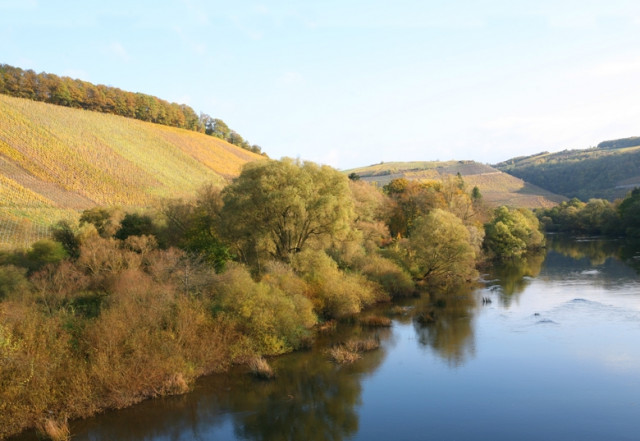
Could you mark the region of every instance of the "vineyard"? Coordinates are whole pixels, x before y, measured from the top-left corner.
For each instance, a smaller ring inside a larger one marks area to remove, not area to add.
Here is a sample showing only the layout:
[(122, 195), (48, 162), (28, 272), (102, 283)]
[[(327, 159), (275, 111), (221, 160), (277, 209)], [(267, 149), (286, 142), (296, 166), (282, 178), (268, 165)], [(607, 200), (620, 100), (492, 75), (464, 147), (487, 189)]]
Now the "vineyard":
[(403, 162), (383, 163), (345, 171), (345, 173), (356, 173), (364, 180), (374, 182), (381, 186), (388, 184), (393, 179), (402, 178), (413, 180), (438, 180), (448, 175), (460, 174), (469, 188), (478, 187), (486, 203), (491, 206), (505, 205), (530, 208), (548, 208), (566, 199), (562, 197), (484, 164), (471, 161), (448, 161), (446, 162)]
[(47, 235), (51, 224), (61, 217), (76, 216), (79, 211), (96, 205), (130, 207), (150, 206), (159, 198), (177, 198), (191, 196), (206, 183), (222, 185), (231, 178), (238, 175), (244, 163), (265, 158), (232, 145), (220, 139), (195, 132), (96, 112), (74, 109), (0, 95), (0, 246), (25, 243)]

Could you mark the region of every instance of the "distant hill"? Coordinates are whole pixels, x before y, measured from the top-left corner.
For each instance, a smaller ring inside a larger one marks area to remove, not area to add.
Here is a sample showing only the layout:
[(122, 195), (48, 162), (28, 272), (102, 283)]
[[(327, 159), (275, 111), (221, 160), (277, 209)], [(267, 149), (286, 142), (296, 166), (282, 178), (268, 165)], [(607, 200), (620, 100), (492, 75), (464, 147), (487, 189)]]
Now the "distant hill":
[(221, 185), (239, 173), (243, 164), (249, 161), (260, 160), (264, 157), (233, 145), (219, 138), (188, 130), (160, 125), (119, 116), (58, 106), (0, 94), (0, 244), (15, 243), (18, 237), (24, 237), (25, 242), (46, 234), (46, 225), (73, 210), (80, 210), (97, 205), (140, 206), (150, 205), (160, 197), (174, 198), (193, 195), (203, 184), (211, 182)]
[(440, 179), (445, 176), (460, 173), (469, 188), (478, 187), (486, 203), (493, 206), (506, 205), (519, 207), (536, 208), (550, 207), (564, 200), (564, 197), (557, 195), (498, 170), (490, 166), (472, 161), (455, 161), (439, 162), (392, 162), (379, 164), (347, 170), (347, 174), (356, 173), (364, 180), (377, 183), (381, 186), (385, 185), (395, 178), (418, 179)]
[(494, 167), (553, 192), (570, 198), (575, 197), (585, 201), (591, 198), (603, 198), (611, 200), (624, 197), (628, 191), (640, 185), (640, 138), (635, 137), (602, 142), (595, 148), (577, 150), (566, 150), (555, 153), (544, 152), (529, 156), (515, 158), (499, 163)]

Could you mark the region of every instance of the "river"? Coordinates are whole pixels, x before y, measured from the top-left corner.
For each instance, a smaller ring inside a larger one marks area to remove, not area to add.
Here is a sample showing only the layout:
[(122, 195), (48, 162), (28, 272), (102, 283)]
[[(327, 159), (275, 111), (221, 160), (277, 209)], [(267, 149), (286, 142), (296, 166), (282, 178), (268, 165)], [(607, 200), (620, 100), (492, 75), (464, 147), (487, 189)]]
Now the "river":
[[(622, 248), (618, 242), (593, 239), (574, 240), (551, 235), (547, 253), (523, 261), (492, 268), (479, 287), (450, 294), (412, 299), (369, 312), (393, 317), (392, 327), (371, 329), (354, 324), (341, 324), (335, 334), (320, 337), (313, 349), (270, 360), (278, 376), (274, 381), (259, 381), (242, 370), (200, 379), (190, 394), (151, 400), (121, 411), (114, 411), (70, 424), (74, 441), (181, 440), (635, 440), (640, 439), (640, 280), (637, 272), (640, 256), (631, 247)], [(329, 344), (371, 334), (380, 340), (382, 346), (351, 365), (336, 365), (328, 360), (325, 351)], [(36, 439), (27, 433), (20, 441)]]

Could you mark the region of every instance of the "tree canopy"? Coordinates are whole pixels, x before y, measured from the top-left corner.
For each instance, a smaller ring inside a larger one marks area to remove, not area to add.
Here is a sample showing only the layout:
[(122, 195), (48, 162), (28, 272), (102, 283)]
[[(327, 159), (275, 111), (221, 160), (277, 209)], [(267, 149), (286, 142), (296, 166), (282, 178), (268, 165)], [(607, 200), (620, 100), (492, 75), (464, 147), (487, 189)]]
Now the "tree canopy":
[(353, 216), (353, 207), (347, 177), (327, 166), (285, 158), (280, 161), (261, 161), (246, 164), (240, 176), (223, 190), (224, 205), (222, 215), (225, 235), (245, 262), (255, 261), (265, 254), (283, 261), (289, 261), (292, 255), (301, 251), (312, 242), (324, 244), (333, 237), (337, 237), (346, 232)]
[(544, 246), (545, 240), (544, 236), (539, 229), (539, 221), (531, 211), (524, 209), (514, 209), (502, 206), (495, 210), (493, 219), (485, 225), (486, 234), (484, 244), (486, 249), (493, 257), (500, 258), (520, 257), (528, 251), (538, 249)]

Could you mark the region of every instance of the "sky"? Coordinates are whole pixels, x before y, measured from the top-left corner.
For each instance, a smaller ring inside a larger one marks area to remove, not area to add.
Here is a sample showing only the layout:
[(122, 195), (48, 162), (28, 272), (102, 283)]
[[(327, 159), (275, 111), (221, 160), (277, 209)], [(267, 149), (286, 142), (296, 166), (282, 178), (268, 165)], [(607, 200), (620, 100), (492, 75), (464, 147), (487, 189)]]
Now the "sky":
[(389, 161), (473, 160), (489, 164), (536, 152), (588, 148), (604, 140), (640, 135), (640, 3), (636, 0), (461, 0), (328, 0), (318, 1), (90, 0), (0, 0), (0, 63), (150, 94), (172, 102), (184, 103), (225, 122), (253, 144), (258, 144), (273, 158), (289, 156), (346, 169)]

